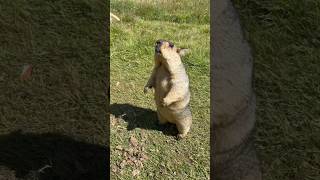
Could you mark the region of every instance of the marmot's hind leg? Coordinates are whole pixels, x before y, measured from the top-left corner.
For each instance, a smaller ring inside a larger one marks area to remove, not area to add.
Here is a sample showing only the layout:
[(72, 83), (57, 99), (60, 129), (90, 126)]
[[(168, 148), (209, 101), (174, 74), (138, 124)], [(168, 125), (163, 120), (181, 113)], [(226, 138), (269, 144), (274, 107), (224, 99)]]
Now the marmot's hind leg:
[(192, 122), (192, 117), (187, 117), (183, 119), (176, 122), (176, 125), (179, 132), (177, 136), (180, 139), (184, 138), (190, 130), (190, 129)]

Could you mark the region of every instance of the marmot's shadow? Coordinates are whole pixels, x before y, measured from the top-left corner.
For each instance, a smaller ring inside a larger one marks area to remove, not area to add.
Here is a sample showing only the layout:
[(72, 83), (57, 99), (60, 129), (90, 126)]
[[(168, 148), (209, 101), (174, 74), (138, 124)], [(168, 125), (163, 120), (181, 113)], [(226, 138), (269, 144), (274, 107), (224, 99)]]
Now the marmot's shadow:
[[(0, 136), (0, 178), (9, 179), (16, 179), (15, 177), (23, 179), (58, 180), (83, 180), (94, 179), (99, 180), (108, 179), (109, 149), (100, 145), (90, 144), (74, 140), (72, 138), (62, 135), (49, 133), (43, 134), (38, 134), (14, 132), (10, 134)], [(52, 166), (45, 169), (41, 174), (38, 170), (46, 165)]]
[(143, 108), (135, 106), (128, 104), (114, 104), (110, 105), (111, 114), (113, 114), (116, 118), (120, 118), (126, 121), (128, 124), (127, 128), (129, 131), (134, 129), (137, 128), (153, 130), (162, 131), (165, 135), (172, 136), (176, 136), (178, 132), (175, 125), (173, 124), (168, 123), (164, 125), (160, 125), (159, 126), (156, 112), (150, 109)]

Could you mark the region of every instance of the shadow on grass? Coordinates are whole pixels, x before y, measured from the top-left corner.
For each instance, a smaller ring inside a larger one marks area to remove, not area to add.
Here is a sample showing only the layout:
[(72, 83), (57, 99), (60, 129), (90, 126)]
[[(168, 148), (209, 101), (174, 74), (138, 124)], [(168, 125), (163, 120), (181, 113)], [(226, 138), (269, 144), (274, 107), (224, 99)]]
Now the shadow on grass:
[(128, 104), (111, 104), (110, 107), (111, 114), (113, 114), (116, 118), (120, 118), (127, 122), (128, 123), (127, 130), (132, 130), (136, 128), (146, 129), (147, 130), (151, 130), (162, 131), (165, 135), (169, 136), (173, 136), (177, 135), (178, 132), (175, 126), (175, 125), (169, 123), (164, 125), (160, 125), (159, 126), (156, 112), (150, 109), (143, 108), (135, 106)]
[[(18, 131), (7, 135), (0, 136), (0, 179), (16, 179), (15, 177), (24, 179), (59, 180), (65, 179), (74, 180), (86, 180), (90, 179), (101, 180), (109, 178), (108, 172), (109, 156), (109, 149), (98, 145), (77, 141), (69, 137), (62, 135), (49, 133), (43, 134), (22, 133)], [(11, 174), (1, 172), (4, 168), (2, 167), (10, 169)], [(41, 174), (38, 170), (46, 166), (47, 165), (52, 166), (44, 169)]]

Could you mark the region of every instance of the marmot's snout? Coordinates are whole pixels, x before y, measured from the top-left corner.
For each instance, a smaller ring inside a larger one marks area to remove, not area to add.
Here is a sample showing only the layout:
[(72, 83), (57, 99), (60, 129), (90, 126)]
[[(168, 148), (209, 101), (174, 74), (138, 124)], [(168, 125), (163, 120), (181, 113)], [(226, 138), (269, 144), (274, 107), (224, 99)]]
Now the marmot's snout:
[(155, 46), (155, 52), (159, 54), (161, 54), (161, 48), (163, 45), (168, 44), (169, 47), (172, 48), (174, 47), (174, 44), (172, 42), (164, 40), (157, 40)]

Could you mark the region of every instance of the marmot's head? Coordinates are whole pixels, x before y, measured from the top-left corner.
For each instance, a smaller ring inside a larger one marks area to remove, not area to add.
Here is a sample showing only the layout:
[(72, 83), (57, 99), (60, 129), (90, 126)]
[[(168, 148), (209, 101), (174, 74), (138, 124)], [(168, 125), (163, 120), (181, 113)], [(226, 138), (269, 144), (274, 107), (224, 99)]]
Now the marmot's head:
[(177, 48), (172, 42), (165, 40), (157, 40), (155, 44), (155, 54), (156, 58), (159, 58), (167, 60), (173, 60), (178, 58), (179, 59), (186, 54), (190, 50), (183, 48)]

